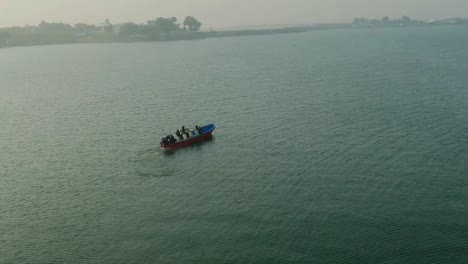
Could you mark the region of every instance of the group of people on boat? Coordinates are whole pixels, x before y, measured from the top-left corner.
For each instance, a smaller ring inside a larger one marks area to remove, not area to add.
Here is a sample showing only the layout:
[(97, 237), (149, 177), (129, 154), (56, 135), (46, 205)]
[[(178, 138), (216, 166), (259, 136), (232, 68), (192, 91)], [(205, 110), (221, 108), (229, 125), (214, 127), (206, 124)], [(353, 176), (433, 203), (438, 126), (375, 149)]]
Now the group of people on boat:
[(180, 137), (178, 138), (183, 139), (183, 135), (184, 133), (187, 137), (188, 139), (190, 136), (190, 130), (186, 128), (185, 129), (185, 125), (184, 127), (183, 125), (181, 130), (177, 130), (176, 133), (177, 137)]
[[(187, 137), (188, 138), (192, 137), (192, 134), (190, 130), (190, 129), (184, 127), (183, 125), (181, 130), (177, 130), (176, 133), (177, 137), (178, 137), (183, 140), (183, 135), (184, 133)], [(197, 124), (195, 128), (198, 133), (198, 134), (202, 134), (202, 129)]]
[[(181, 130), (178, 129), (175, 134), (178, 138), (178, 139), (172, 135), (168, 135), (167, 137), (163, 138), (162, 143), (163, 141), (164, 146), (166, 146), (170, 143), (174, 143), (178, 141), (183, 141), (184, 139), (183, 135), (185, 134), (187, 139), (191, 137), (192, 137), (192, 133), (189, 128), (185, 128), (185, 126), (182, 126)], [(202, 128), (197, 125), (195, 128), (198, 133), (198, 134), (202, 134)]]

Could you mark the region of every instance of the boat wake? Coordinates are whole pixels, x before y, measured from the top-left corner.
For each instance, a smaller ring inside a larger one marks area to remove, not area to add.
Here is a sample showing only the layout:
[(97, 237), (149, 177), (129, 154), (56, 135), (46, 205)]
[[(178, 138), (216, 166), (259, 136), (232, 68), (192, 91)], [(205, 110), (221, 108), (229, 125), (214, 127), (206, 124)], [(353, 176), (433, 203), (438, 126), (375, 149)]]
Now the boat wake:
[(163, 152), (161, 152), (159, 148), (153, 148), (151, 149), (145, 150), (137, 154), (134, 160), (135, 171), (138, 176), (143, 177), (153, 178), (162, 177), (169, 177), (175, 175), (176, 169), (171, 166), (171, 162), (168, 162), (167, 157), (174, 154), (170, 154)]

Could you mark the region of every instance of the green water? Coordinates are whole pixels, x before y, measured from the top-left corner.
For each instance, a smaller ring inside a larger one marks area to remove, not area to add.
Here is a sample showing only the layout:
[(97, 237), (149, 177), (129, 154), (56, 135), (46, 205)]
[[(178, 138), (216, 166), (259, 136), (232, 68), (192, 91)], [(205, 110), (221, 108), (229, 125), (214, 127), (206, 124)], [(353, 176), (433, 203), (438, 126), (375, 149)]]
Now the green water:
[[(162, 43), (67, 45), (0, 49), (0, 263), (357, 263), (468, 263), (468, 28), (460, 27), (319, 31), (300, 34), (213, 39)], [(159, 139), (184, 125), (191, 127), (213, 123), (218, 126), (211, 141), (168, 153), (159, 149)]]

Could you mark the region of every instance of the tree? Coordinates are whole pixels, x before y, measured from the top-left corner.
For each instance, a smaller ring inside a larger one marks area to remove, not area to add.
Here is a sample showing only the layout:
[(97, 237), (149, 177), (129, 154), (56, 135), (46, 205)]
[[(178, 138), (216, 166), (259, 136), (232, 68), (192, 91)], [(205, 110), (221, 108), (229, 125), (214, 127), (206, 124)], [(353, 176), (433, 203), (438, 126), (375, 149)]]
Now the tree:
[(366, 18), (362, 17), (360, 18), (355, 18), (352, 23), (356, 25), (363, 25), (368, 23), (366, 22), (368, 22)]
[(99, 27), (98, 27), (94, 25), (90, 25), (82, 23), (79, 23), (74, 25), (75, 30), (79, 31), (80, 32), (89, 32), (98, 31), (100, 30)]
[(174, 25), (175, 23), (176, 25), (177, 19), (176, 17), (172, 17), (168, 19), (169, 22)]
[(404, 25), (407, 25), (411, 24), (411, 18), (407, 16), (403, 16), (401, 19), (401, 23)]
[(142, 26), (141, 33), (143, 35), (148, 39), (146, 40), (159, 40), (160, 38), (160, 32), (158, 28), (155, 25), (149, 24), (147, 25)]
[(139, 33), (140, 29), (140, 26), (134, 23), (130, 22), (126, 23), (125, 23), (120, 26), (120, 30), (119, 32), (121, 37), (127, 37), (131, 35), (135, 35)]
[(6, 45), (7, 42), (11, 37), (10, 33), (5, 31), (0, 31), (0, 46)]
[(47, 33), (69, 33), (73, 32), (73, 27), (67, 24), (61, 23), (50, 23), (43, 21), (38, 25), (38, 29), (40, 32)]
[(169, 19), (163, 18), (164, 17), (160, 17), (155, 20), (156, 27), (161, 31), (164, 32), (168, 37), (170, 34), (170, 23)]
[(171, 31), (176, 31), (181, 30), (180, 26), (181, 25), (177, 23), (177, 19), (176, 17), (172, 17), (168, 19), (168, 25)]
[(193, 17), (191, 16), (187, 16), (184, 21), (183, 24), (184, 26), (188, 28), (189, 31), (194, 32), (198, 31), (200, 28), (202, 24), (203, 23), (201, 23)]
[(386, 16), (381, 19), (383, 20), (381, 20), (383, 24), (389, 24), (390, 20), (391, 19), (387, 16)]
[(170, 37), (172, 31), (176, 31), (181, 30), (180, 25), (181, 24), (177, 24), (177, 19), (176, 17), (166, 18), (160, 17), (156, 19), (151, 21), (148, 21), (148, 26), (152, 26), (156, 27), (159, 32), (164, 32), (168, 38), (169, 37)]

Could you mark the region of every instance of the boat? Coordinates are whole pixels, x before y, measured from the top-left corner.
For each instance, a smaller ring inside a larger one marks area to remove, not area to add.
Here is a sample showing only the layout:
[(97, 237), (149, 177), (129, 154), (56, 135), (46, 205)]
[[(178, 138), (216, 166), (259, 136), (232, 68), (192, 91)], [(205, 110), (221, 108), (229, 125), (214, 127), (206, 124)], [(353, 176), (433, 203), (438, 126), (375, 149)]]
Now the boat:
[(166, 136), (162, 139), (160, 143), (160, 147), (164, 149), (172, 149), (186, 146), (202, 140), (211, 137), (214, 129), (216, 128), (214, 124), (210, 124), (202, 127), (198, 127), (198, 129), (191, 130), (187, 129), (186, 130), (187, 133), (181, 133), (181, 137), (175, 134)]

